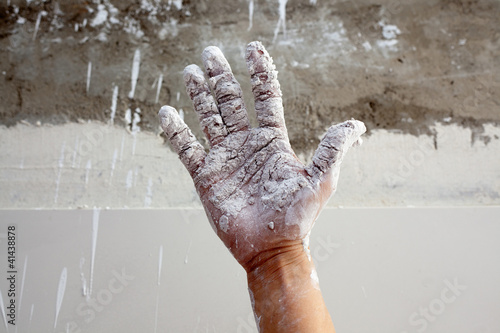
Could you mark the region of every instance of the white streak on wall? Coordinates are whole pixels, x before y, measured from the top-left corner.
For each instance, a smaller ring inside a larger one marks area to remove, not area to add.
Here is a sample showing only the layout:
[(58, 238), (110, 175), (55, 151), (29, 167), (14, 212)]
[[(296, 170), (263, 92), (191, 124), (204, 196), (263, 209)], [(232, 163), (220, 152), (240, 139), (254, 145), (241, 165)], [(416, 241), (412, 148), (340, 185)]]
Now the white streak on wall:
[(139, 49), (138, 48), (135, 52), (133, 61), (131, 79), (131, 90), (128, 96), (131, 100), (132, 99), (134, 98), (137, 82), (139, 75), (140, 64), (141, 58), (141, 53)]
[(45, 16), (45, 12), (43, 11), (42, 11), (38, 14), (37, 19), (35, 25), (33, 37), (33, 41), (35, 41), (39, 30), (39, 28), (41, 21), (42, 16)]
[[(24, 286), (26, 273), (27, 269), (28, 256), (25, 256), (24, 266), (23, 269), (23, 273), (21, 283), (21, 287), (20, 291), (19, 300), (18, 313), (20, 312), (22, 303)], [(17, 326), (16, 327), (17, 329)]]
[(29, 326), (31, 327), (31, 324), (34, 311), (34, 304), (32, 304), (31, 307), (30, 311), (29, 324), (30, 324)]
[(279, 0), (279, 19), (276, 27), (274, 32), (273, 43), (276, 41), (279, 32), (281, 27), (283, 30), (284, 39), (286, 39), (286, 5), (288, 0)]
[(56, 312), (54, 325), (54, 329), (55, 329), (57, 324), (57, 320), (59, 315), (63, 300), (66, 288), (67, 280), (67, 269), (68, 268), (64, 267), (61, 273), (61, 274), (58, 287), (56, 303)]
[(123, 133), (122, 136), (121, 146), (120, 150), (120, 154), (119, 161), (122, 162), (124, 149), (125, 139), (125, 133)]
[(192, 245), (192, 241), (191, 239), (185, 256), (185, 260), (184, 261), (186, 265), (188, 263), (188, 259), (189, 253)]
[(160, 74), (158, 81), (157, 91), (156, 95), (155, 104), (158, 104), (161, 91), (163, 80), (163, 74)]
[(6, 333), (8, 330), (7, 321), (6, 317), (5, 308), (3, 300), (3, 296), (1, 290), (0, 291), (0, 303), (2, 314), (2, 316), (4, 321), (4, 325), (6, 329)]
[(133, 171), (131, 170), (129, 170), (127, 174), (126, 181), (126, 188), (128, 194), (129, 189), (132, 187), (133, 183)]
[(248, 31), (250, 31), (252, 29), (253, 25), (253, 20), (254, 6), (254, 2), (255, 1), (251, 0), (249, 2), (249, 24)]
[(83, 267), (85, 262), (85, 259), (82, 255), (82, 257), (80, 260), (80, 274), (82, 285), (82, 292), (83, 296), (86, 296), (87, 294), (87, 282), (83, 271)]
[(95, 262), (96, 247), (97, 241), (99, 222), (99, 217), (101, 209), (99, 208), (94, 207), (93, 214), (92, 235), (92, 245), (91, 262), (90, 279), (90, 283), (89, 288), (88, 297), (90, 297), (92, 293), (93, 281), (94, 266)]
[(141, 117), (140, 116), (141, 112), (140, 108), (136, 108), (135, 112), (133, 116), (132, 124), (132, 128), (131, 129), (133, 133), (136, 133), (140, 131), (139, 122), (141, 121)]
[(116, 114), (117, 102), (119, 90), (119, 86), (115, 86), (113, 92), (111, 110), (110, 121), (112, 126), (114, 123), (114, 119)]
[(79, 146), (79, 138), (78, 135), (75, 141), (75, 147), (73, 152), (72, 167), (73, 168), (77, 167), (76, 166), (76, 159)]
[(58, 173), (56, 181), (56, 188), (54, 200), (54, 203), (57, 203), (58, 199), (59, 188), (61, 176), (62, 175), (64, 156), (64, 151), (66, 142), (63, 142), (63, 145), (61, 151), (61, 155), (58, 164)]
[(119, 149), (115, 148), (111, 165), (110, 182), (111, 183), (114, 173), (114, 172), (116, 165), (116, 161), (118, 157), (118, 150)]
[(92, 165), (91, 160), (88, 160), (86, 166), (85, 180), (85, 184), (88, 185), (89, 179), (89, 173), (92, 167)]
[(149, 177), (148, 182), (147, 192), (145, 197), (144, 204), (144, 205), (146, 208), (151, 206), (153, 195), (152, 189), (153, 183), (152, 179), (153, 178)]
[(127, 109), (125, 113), (125, 121), (128, 129), (129, 127), (130, 129), (130, 125), (132, 124), (132, 113), (131, 109)]
[(91, 77), (92, 71), (92, 62), (89, 61), (88, 65), (87, 78), (86, 89), (86, 93), (88, 94), (90, 86)]
[(179, 109), (179, 110), (178, 114), (179, 112), (179, 116), (184, 122), (184, 118), (185, 114), (183, 110), (184, 109)]
[(159, 249), (159, 256), (158, 273), (158, 279), (157, 283), (159, 287), (160, 286), (161, 278), (162, 263), (163, 259), (163, 246), (161, 245)]

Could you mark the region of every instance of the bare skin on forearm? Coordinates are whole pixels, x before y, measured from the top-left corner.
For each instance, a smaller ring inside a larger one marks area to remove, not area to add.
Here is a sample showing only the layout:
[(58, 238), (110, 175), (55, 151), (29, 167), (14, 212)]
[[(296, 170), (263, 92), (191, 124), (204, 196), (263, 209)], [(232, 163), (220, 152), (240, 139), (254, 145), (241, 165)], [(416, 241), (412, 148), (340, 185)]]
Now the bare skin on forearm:
[(302, 245), (307, 238), (319, 213), (336, 188), (340, 165), (345, 154), (350, 147), (358, 144), (365, 129), (363, 122), (352, 120), (331, 127), (321, 142), (310, 165), (304, 166), (295, 155), (290, 145), (285, 124), (281, 92), (276, 70), (271, 58), (260, 42), (252, 42), (247, 48), (246, 59), (254, 94), (258, 128), (250, 127), (241, 89), (221, 51), (215, 47), (207, 47), (202, 56), (208, 78), (207, 82), (202, 70), (193, 64), (183, 72), (188, 94), (193, 101), (203, 131), (207, 137), (211, 147), (207, 153), (172, 107), (165, 106), (159, 112), (162, 126), (173, 147), (191, 175), (212, 227), (237, 260), (247, 271), (250, 290), (254, 298), (254, 308), (261, 332), (333, 332), (333, 326), (316, 281), (314, 267)]

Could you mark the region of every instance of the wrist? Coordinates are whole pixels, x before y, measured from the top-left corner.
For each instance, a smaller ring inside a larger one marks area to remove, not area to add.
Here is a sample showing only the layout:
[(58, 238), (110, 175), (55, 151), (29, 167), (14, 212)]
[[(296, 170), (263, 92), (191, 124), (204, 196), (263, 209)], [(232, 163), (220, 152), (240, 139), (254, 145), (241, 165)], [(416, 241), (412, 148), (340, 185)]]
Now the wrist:
[(309, 258), (301, 243), (295, 244), (263, 253), (259, 259), (259, 265), (249, 266), (247, 271), (248, 285), (255, 315), (259, 328), (266, 332), (265, 328), (274, 328), (273, 332), (334, 332), (333, 326), (320, 291), (314, 264)]
[(256, 298), (265, 298), (269, 301), (277, 304), (282, 301), (283, 296), (294, 293), (298, 291), (312, 288), (319, 290), (319, 285), (317, 281), (315, 268), (313, 262), (309, 258), (301, 242), (294, 244), (290, 244), (286, 246), (267, 251), (255, 259), (258, 264), (249, 267), (250, 269), (247, 274), (248, 287)]

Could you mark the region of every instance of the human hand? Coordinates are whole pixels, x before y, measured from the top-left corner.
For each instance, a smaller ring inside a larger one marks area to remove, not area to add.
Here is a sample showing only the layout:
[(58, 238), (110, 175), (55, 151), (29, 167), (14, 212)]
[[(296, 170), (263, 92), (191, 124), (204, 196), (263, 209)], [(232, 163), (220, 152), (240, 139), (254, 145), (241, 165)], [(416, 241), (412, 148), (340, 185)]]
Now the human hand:
[(216, 47), (207, 47), (202, 54), (204, 65), (209, 79), (207, 84), (203, 71), (196, 65), (185, 67), (184, 76), (188, 94), (192, 100), (203, 130), (211, 146), (208, 154), (172, 107), (164, 106), (159, 113), (161, 125), (172, 146), (191, 175), (212, 227), (240, 264), (248, 271), (260, 265), (275, 253), (290, 247), (302, 246), (322, 208), (336, 189), (340, 166), (344, 156), (350, 147), (361, 143), (360, 137), (366, 130), (362, 122), (352, 120), (330, 127), (315, 153), (310, 165), (304, 167), (291, 148), (285, 124), (281, 92), (276, 70), (271, 58), (260, 42), (252, 42), (247, 47), (246, 60), (254, 94), (256, 115), (259, 127), (255, 128), (250, 127), (241, 89), (221, 51)]

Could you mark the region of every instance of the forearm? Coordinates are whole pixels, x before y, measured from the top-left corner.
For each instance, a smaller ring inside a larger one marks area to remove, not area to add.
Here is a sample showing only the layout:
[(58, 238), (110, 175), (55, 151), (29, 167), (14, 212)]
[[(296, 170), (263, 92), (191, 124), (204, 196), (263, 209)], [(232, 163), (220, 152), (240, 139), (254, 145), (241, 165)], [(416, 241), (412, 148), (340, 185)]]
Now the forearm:
[(257, 322), (261, 333), (274, 332), (306, 332), (331, 333), (335, 332), (332, 321), (325, 304), (320, 290), (314, 265), (308, 258), (301, 244), (296, 244), (281, 248), (267, 254), (269, 258), (255, 267), (251, 267), (247, 272), (249, 289)]

